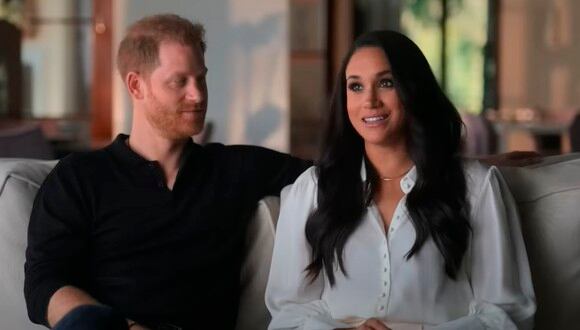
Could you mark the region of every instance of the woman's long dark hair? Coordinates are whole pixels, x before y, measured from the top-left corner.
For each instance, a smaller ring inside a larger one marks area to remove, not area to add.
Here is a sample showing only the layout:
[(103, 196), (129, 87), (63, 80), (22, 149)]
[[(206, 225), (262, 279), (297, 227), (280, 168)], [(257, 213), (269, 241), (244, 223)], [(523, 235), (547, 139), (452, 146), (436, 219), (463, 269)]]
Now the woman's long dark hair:
[(391, 31), (373, 31), (357, 38), (343, 62), (337, 78), (323, 140), (321, 156), (317, 164), (318, 186), (318, 208), (310, 215), (304, 232), (312, 250), (312, 260), (306, 269), (308, 275), (314, 280), (324, 268), (331, 286), (335, 283), (334, 270), (337, 264), (346, 276), (343, 260), (343, 251), (348, 238), (361, 223), (364, 211), (372, 199), (377, 181), (377, 174), (371, 166), (366, 166), (370, 179), (365, 182), (361, 181), (360, 168), (364, 153), (364, 143), (349, 121), (346, 109), (346, 88), (345, 71), (352, 54), (361, 47), (378, 47), (382, 49), (390, 62), (396, 90), (405, 111), (405, 126), (407, 150), (417, 169), (417, 179), (415, 185), (408, 195), (406, 202), (416, 234), (416, 239), (406, 256), (408, 260), (419, 251), (427, 239), (431, 237), (444, 258), (444, 270), (450, 278), (455, 279), (467, 247), (470, 228), (468, 220), (469, 208), (466, 197), (466, 181), (461, 164), (460, 147), (462, 121), (456, 109), (440, 88), (422, 52), (411, 40), (399, 33)]

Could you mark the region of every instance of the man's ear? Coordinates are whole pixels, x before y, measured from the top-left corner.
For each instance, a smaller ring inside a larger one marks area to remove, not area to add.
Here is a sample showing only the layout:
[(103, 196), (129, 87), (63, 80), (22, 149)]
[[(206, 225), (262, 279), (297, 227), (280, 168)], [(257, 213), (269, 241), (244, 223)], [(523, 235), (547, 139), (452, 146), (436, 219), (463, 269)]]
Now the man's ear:
[(125, 78), (125, 83), (127, 87), (129, 93), (133, 98), (138, 99), (143, 99), (145, 95), (145, 88), (146, 88), (143, 76), (136, 72), (128, 72)]

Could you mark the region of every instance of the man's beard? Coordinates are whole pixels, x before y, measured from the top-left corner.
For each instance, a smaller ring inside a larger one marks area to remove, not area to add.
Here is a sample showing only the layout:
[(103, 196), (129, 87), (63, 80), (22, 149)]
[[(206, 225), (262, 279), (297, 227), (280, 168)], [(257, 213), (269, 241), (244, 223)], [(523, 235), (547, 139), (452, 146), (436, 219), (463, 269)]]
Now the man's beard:
[(195, 105), (185, 104), (180, 104), (173, 108), (163, 104), (153, 95), (149, 94), (151, 107), (145, 112), (146, 118), (152, 127), (156, 129), (164, 138), (175, 140), (188, 138), (201, 132), (204, 120), (203, 118), (193, 121), (190, 119), (186, 119), (181, 116), (181, 110), (188, 109), (190, 110), (197, 107)]

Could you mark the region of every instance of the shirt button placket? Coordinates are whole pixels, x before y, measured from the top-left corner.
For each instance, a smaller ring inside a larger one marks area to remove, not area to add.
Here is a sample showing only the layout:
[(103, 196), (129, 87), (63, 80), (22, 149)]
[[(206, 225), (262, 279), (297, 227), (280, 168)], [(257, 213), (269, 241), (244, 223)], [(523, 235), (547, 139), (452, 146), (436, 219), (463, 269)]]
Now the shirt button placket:
[(165, 189), (166, 186), (165, 183), (164, 179), (158, 171), (158, 169), (155, 163), (153, 162), (149, 162), (147, 165), (147, 166), (152, 173), (152, 174), (155, 178), (157, 187), (160, 189)]
[(400, 222), (400, 218), (399, 211), (398, 208), (395, 212), (395, 216), (390, 226), (389, 231), (389, 237), (391, 237), (396, 229)]
[(388, 245), (385, 241), (384, 248), (385, 252), (383, 254), (383, 261), (382, 284), (382, 288), (379, 301), (380, 301), (377, 308), (378, 312), (384, 313), (386, 306), (388, 302), (389, 286), (390, 285), (389, 281), (390, 275), (389, 269), (390, 265), (389, 266), (388, 249)]

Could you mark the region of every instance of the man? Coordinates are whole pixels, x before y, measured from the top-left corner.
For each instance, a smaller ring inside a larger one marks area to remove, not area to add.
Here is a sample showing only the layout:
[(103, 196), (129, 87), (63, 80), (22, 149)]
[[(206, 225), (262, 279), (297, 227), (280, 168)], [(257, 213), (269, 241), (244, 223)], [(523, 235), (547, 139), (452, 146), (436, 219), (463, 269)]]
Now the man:
[(69, 156), (59, 162), (39, 190), (31, 215), (25, 272), (25, 294), (29, 315), (33, 322), (61, 329), (122, 329), (144, 327), (155, 329), (234, 329), (238, 305), (239, 279), (246, 225), (258, 200), (266, 195), (279, 193), (282, 187), (292, 182), (310, 164), (284, 154), (258, 147), (211, 144), (204, 147), (194, 144), (190, 137), (202, 131), (207, 105), (204, 31), (202, 26), (175, 15), (157, 15), (141, 19), (130, 27), (117, 53), (118, 68), (133, 102), (133, 120), (130, 136), (119, 135), (112, 144), (101, 150)]

